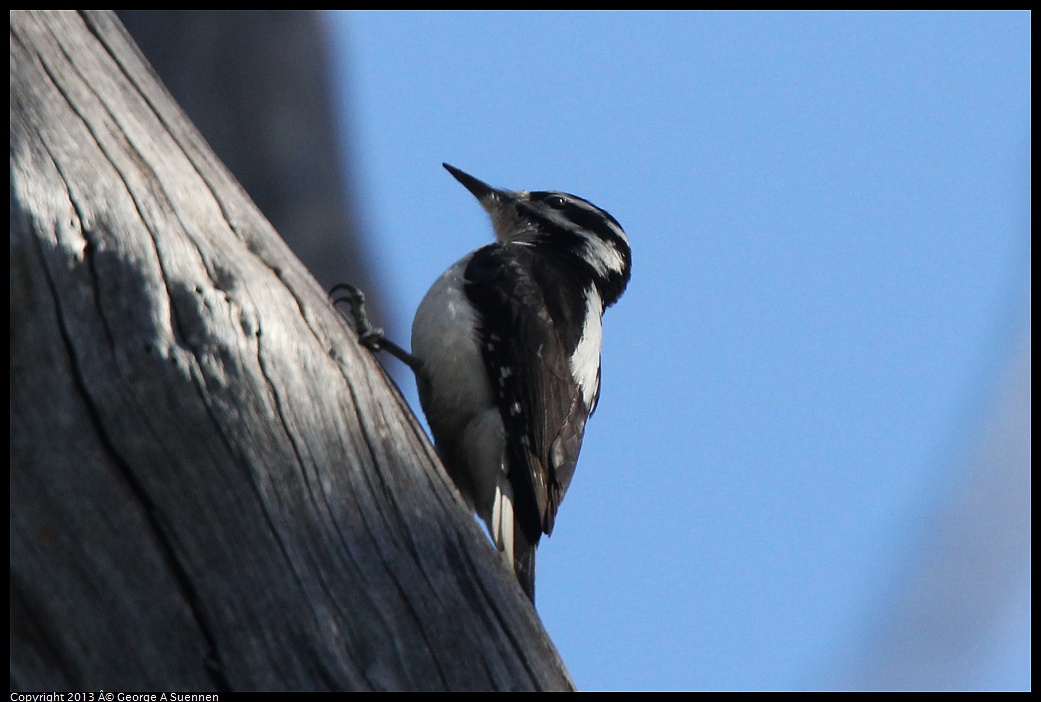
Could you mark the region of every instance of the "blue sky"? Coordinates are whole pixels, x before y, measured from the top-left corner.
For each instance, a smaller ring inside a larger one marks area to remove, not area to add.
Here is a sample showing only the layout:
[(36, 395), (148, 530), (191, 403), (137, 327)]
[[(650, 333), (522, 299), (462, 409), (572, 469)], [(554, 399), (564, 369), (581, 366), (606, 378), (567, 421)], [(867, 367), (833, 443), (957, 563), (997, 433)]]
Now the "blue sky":
[[(1010, 480), (977, 450), (1025, 376), (1008, 371), (1024, 344), (1029, 358), (1031, 174), (1030, 15), (1025, 13), (771, 14), (739, 13), (367, 13), (329, 15), (340, 54), (343, 120), (351, 135), (351, 173), (394, 318), (382, 322), (405, 343), (412, 315), (430, 283), (454, 261), (492, 238), (485, 213), (440, 164), (444, 160), (498, 187), (572, 191), (611, 212), (629, 234), (635, 264), (629, 291), (605, 316), (602, 396), (553, 536), (539, 548), (538, 611), (580, 689), (779, 689), (914, 684), (887, 671), (897, 649), (886, 632), (905, 629), (899, 604), (928, 564), (949, 583), (980, 575), (959, 553), (963, 524), (958, 500), (980, 494), (981, 475), (1007, 489)], [(1025, 526), (1000, 507), (987, 513), (1008, 529), (968, 535), (1005, 556), (989, 597), (957, 604), (974, 624), (953, 647), (959, 664), (916, 685), (1018, 689), (1030, 687), (1030, 538), (1028, 496)], [(1000, 463), (1029, 486), (1029, 393), (1026, 389), (1025, 458)]]

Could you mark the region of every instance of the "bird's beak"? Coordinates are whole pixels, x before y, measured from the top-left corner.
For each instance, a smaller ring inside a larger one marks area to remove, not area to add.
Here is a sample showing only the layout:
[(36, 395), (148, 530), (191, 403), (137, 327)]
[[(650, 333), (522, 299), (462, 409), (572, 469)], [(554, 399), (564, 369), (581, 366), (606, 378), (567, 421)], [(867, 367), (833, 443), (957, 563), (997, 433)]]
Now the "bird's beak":
[(502, 199), (503, 192), (490, 186), (484, 182), (446, 163), (442, 163), (443, 167), (476, 197), (486, 209), (493, 202)]
[(518, 194), (511, 191), (497, 189), (470, 175), (444, 162), (443, 167), (449, 172), (476, 197), (491, 219), (497, 240), (501, 242), (508, 242), (516, 239), (516, 232), (521, 229), (516, 209), (512, 205), (518, 200)]

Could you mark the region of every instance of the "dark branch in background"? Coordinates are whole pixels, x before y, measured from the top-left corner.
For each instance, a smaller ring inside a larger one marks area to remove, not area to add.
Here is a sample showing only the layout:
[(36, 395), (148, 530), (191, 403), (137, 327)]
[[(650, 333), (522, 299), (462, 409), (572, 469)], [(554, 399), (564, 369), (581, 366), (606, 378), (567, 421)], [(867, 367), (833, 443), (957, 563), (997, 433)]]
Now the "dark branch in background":
[(326, 289), (346, 279), (373, 293), (378, 282), (371, 274), (371, 256), (367, 251), (350, 180), (350, 142), (341, 138), (332, 94), (333, 76), (347, 68), (332, 64), (332, 52), (322, 15), (311, 11), (213, 11), (151, 10), (118, 12), (118, 16), (179, 104), (284, 240)]

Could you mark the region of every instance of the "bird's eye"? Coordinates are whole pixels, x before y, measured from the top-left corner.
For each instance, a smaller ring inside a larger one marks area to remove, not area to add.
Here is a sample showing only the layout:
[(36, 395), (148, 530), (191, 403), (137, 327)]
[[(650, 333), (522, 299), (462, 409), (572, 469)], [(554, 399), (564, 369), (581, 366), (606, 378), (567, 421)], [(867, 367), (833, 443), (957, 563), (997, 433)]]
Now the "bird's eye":
[(548, 198), (547, 202), (551, 207), (558, 208), (563, 208), (566, 204), (566, 200), (562, 197), (558, 195), (553, 195)]

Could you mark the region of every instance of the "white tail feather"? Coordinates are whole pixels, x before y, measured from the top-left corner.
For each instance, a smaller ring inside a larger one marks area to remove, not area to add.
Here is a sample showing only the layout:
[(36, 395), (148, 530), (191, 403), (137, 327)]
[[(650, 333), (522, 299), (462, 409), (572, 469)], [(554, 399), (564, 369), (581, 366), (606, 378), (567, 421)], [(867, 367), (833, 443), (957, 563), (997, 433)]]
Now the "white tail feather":
[(496, 486), (490, 529), (493, 539), (498, 550), (503, 553), (512, 571), (514, 568), (514, 527), (515, 523), (513, 505), (512, 487), (503, 475)]

